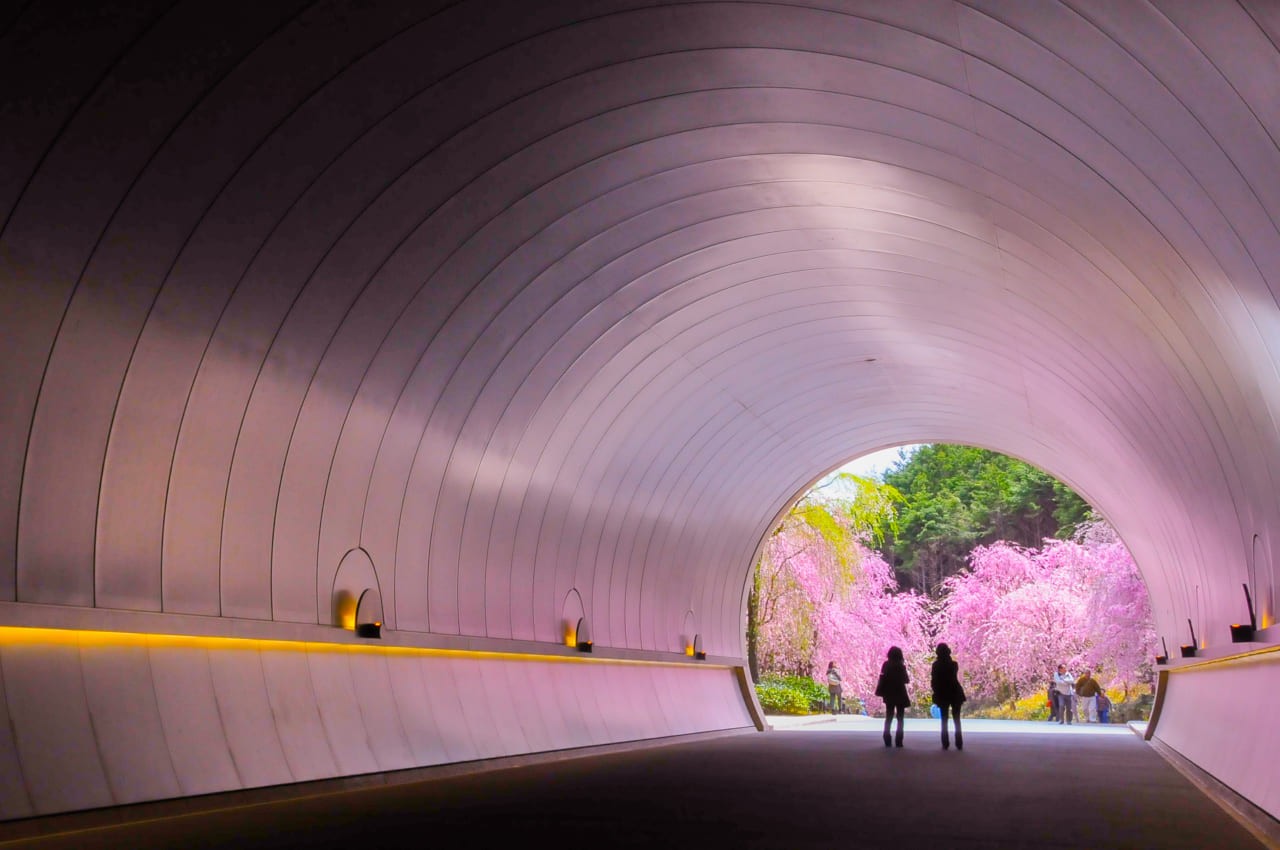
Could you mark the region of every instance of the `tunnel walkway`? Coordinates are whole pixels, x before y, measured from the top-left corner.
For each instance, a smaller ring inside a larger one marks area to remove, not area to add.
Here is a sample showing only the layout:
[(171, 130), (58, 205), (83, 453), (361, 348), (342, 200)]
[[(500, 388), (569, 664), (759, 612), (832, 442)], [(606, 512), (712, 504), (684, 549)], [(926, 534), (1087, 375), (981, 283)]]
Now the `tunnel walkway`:
[(89, 848), (472, 847), (906, 848), (1196, 848), (1256, 850), (1265, 846), (1137, 736), (1120, 727), (1066, 727), (969, 722), (964, 752), (940, 750), (932, 721), (911, 721), (903, 749), (885, 750), (872, 718), (839, 718), (761, 734), (739, 734), (440, 779), (398, 783), (128, 822), (109, 827), (14, 839), (14, 823), (0, 847)]

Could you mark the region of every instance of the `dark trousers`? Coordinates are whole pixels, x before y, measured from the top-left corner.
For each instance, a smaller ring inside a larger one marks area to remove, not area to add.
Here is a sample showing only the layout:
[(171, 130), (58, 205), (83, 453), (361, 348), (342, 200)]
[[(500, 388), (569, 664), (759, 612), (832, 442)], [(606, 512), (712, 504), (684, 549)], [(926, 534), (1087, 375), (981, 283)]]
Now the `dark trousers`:
[[(956, 745), (958, 749), (963, 749), (963, 742), (961, 726), (961, 707), (958, 703), (949, 707), (954, 727)], [(941, 712), (941, 738), (943, 749), (948, 748), (950, 744), (948, 728), (948, 705), (939, 705)]]
[(1058, 698), (1059, 711), (1058, 722), (1070, 725), (1073, 723), (1075, 711), (1075, 694), (1059, 693)]
[(830, 705), (830, 709), (831, 713), (836, 714), (840, 713), (842, 706), (842, 685), (829, 685)]
[[(905, 706), (899, 705), (890, 705), (886, 704), (883, 738), (886, 746), (889, 746), (891, 740), (895, 741), (897, 746), (903, 746), (904, 733), (903, 729)], [(897, 721), (896, 734), (896, 738), (891, 739), (891, 722), (895, 716)]]

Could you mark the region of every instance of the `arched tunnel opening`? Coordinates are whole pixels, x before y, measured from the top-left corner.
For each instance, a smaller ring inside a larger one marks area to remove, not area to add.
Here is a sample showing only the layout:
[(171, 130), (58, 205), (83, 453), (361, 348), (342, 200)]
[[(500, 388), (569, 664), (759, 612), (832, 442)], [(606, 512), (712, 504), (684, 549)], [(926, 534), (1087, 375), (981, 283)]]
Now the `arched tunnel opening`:
[[(886, 451), (841, 466), (798, 497), (763, 542), (748, 596), (746, 634), (748, 665), (764, 712), (773, 717), (859, 719), (885, 716), (887, 705), (876, 680), (888, 649), (895, 646), (905, 654), (907, 717), (940, 719), (953, 696), (968, 717), (1083, 723), (1147, 723), (1158, 669), (1169, 661), (1154, 626), (1148, 591), (1140, 571), (1116, 530), (1080, 496), (1044, 471), (999, 453), (970, 446), (928, 444)], [(932, 666), (943, 650), (961, 665), (950, 692)]]
[[(1108, 517), (1144, 571), (1157, 634), (1171, 647), (1149, 743), (1164, 747), (1273, 821), (1280, 810), (1271, 697), (1278, 679), (1275, 542), (1280, 520), (1280, 108), (1280, 21), (1270, 3), (941, 0), (927, 3), (580, 0), (357, 4), (30, 3), (0, 13), (0, 687), (0, 824), (141, 803), (767, 727), (748, 682), (743, 625), (754, 549), (814, 473), (885, 445), (939, 439), (994, 448), (1053, 472)], [(1243, 585), (1257, 621), (1246, 642), (1232, 630), (1248, 620)], [(1191, 622), (1196, 655), (1177, 654)]]

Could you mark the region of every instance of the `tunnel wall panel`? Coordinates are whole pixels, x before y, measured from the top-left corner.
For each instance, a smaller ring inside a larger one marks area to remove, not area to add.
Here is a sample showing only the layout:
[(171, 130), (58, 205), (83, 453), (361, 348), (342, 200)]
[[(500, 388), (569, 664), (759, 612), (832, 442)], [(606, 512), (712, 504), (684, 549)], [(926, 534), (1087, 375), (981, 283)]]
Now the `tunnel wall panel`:
[[(312, 673), (307, 660), (308, 653), (300, 647), (299, 651), (259, 653), (273, 720), (289, 770), (295, 781), (313, 780), (339, 774), (332, 739), (349, 733), (352, 727), (339, 722), (331, 732), (326, 730), (320, 714), (321, 707)], [(326, 680), (336, 672), (331, 668), (325, 671)], [(336, 674), (349, 677), (346, 670)]]
[(3, 684), (3, 666), (0, 662), (0, 820), (6, 820), (27, 817), (33, 814), (30, 793), (25, 784), (20, 760), (13, 734), (13, 727)]
[(113, 799), (121, 803), (175, 796), (181, 792), (159, 708), (146, 645), (123, 647), (82, 645), (80, 666), (95, 739)]
[(1280, 726), (1275, 722), (1276, 694), (1280, 689), (1280, 654), (1272, 652), (1257, 658), (1171, 671), (1154, 736), (1273, 817), (1280, 820), (1280, 773), (1275, 755), (1280, 751)]
[(363, 713), (352, 677), (353, 672), (344, 653), (332, 652), (307, 652), (305, 657), (309, 667), (310, 679), (315, 689), (315, 702), (319, 710), (324, 732), (324, 737), (333, 753), (339, 772), (349, 774), (373, 772), (379, 768), (368, 735), (354, 736), (348, 731), (363, 725)]
[(152, 670), (152, 681), (169, 755), (184, 795), (211, 793), (242, 784), (228, 741), (215, 692), (208, 651), (198, 647), (172, 647), (153, 645), (148, 654)]
[(81, 675), (79, 647), (74, 643), (50, 644), (34, 641), (0, 647), (5, 680), (5, 697), (17, 747), (16, 753), (34, 814), (108, 805), (114, 801), (98, 748)]
[[(223, 648), (139, 637), (120, 645), (101, 638), (82, 648), (65, 635), (52, 642), (0, 643), (4, 675), (3, 705), (15, 737), (0, 739), (0, 779), (6, 791), (0, 811), (2, 820), (174, 797), (636, 741), (754, 726), (737, 693), (736, 675), (731, 668), (417, 654), (402, 650), (390, 653), (310, 643), (293, 647)], [(68, 764), (74, 765), (75, 782), (64, 782)], [(674, 705), (666, 712), (658, 704), (662, 698)], [(585, 722), (562, 722), (577, 715)]]
[[(356, 695), (382, 695), (376, 699), (362, 699), (358, 702), (363, 726), (378, 769), (386, 771), (407, 768), (421, 763), (416, 757), (404, 727), (403, 710), (396, 699), (390, 676), (389, 659), (385, 656), (375, 655), (366, 659), (353, 656), (348, 658), (350, 673)], [(421, 705), (412, 705), (410, 711), (421, 711)]]
[(239, 780), (249, 787), (279, 784), (294, 781), (285, 753), (268, 696), (262, 660), (259, 654), (249, 649), (229, 652), (209, 651), (209, 661), (213, 677), (218, 709)]

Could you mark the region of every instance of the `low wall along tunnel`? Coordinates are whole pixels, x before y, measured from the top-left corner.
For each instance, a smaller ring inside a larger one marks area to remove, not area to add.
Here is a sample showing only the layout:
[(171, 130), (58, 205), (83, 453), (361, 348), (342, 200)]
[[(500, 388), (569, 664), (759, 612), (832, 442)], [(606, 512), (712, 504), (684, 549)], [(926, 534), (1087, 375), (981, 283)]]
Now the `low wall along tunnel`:
[[(36, 0), (0, 14), (0, 693), (0, 820), (325, 778), (757, 727), (758, 707), (744, 681), (746, 592), (759, 544), (780, 513), (817, 478), (858, 454), (905, 443), (956, 442), (1006, 452), (1054, 474), (1100, 510), (1127, 542), (1150, 590), (1156, 626), (1175, 656), (1195, 631), (1196, 657), (1169, 659), (1154, 737), (1272, 816), (1280, 816), (1279, 739), (1269, 697), (1280, 683), (1276, 614), (1280, 521), (1280, 7), (1268, 2), (690, 2), (686, 1), (56, 5)], [(1231, 625), (1250, 621), (1243, 586), (1256, 610), (1252, 639), (1233, 643)]]

